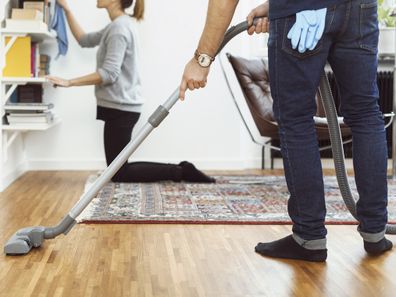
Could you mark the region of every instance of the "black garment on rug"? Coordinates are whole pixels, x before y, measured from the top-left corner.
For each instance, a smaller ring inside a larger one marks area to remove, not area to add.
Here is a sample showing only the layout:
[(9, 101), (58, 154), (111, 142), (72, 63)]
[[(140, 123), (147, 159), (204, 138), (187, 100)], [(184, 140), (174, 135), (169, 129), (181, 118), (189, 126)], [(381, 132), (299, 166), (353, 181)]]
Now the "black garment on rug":
[[(104, 121), (104, 145), (107, 165), (109, 165), (118, 155), (130, 141), (132, 136), (132, 131), (139, 119), (141, 113), (131, 112), (97, 106), (97, 119)], [(126, 162), (120, 169), (112, 179), (113, 182), (154, 182), (168, 180), (177, 181), (181, 181), (182, 177), (182, 170), (180, 166), (172, 164), (167, 164), (148, 162), (134, 162), (130, 163)]]

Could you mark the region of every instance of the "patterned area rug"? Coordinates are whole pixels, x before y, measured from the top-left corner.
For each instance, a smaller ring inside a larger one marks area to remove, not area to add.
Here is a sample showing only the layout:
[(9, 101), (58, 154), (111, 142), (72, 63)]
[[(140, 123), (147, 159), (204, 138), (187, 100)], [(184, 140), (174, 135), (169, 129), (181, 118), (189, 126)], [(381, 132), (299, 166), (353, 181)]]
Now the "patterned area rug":
[[(217, 184), (196, 184), (167, 182), (155, 183), (110, 183), (105, 186), (78, 218), (79, 223), (172, 223), (221, 224), (291, 224), (287, 211), (287, 200), (289, 196), (284, 177), (278, 176), (216, 176)], [(324, 177), (327, 212), (326, 224), (352, 224), (356, 223), (343, 203), (335, 177)], [(389, 180), (389, 222), (396, 222), (396, 182)], [(356, 188), (353, 179), (349, 179), (354, 197), (357, 197)], [(86, 185), (86, 190), (94, 181), (96, 176), (90, 176)]]

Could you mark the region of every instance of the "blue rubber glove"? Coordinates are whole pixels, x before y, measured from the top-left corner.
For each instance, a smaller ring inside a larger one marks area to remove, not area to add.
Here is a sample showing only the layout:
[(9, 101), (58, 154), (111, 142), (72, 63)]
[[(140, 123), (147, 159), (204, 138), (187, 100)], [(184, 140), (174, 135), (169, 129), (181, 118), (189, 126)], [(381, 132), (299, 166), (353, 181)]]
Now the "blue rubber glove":
[(324, 31), (327, 11), (327, 8), (316, 10), (310, 10), (302, 11), (296, 14), (296, 22), (291, 29), (288, 34), (288, 39), (291, 39), (292, 47), (294, 50), (298, 47), (298, 51), (303, 54), (307, 49), (312, 50), (315, 48), (322, 36)]

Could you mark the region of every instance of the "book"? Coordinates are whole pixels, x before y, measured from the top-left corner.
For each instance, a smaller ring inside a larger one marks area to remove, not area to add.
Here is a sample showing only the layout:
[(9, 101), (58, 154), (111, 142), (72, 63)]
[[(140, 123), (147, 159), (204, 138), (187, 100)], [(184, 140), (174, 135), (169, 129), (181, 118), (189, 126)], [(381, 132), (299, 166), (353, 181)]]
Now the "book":
[(18, 20), (36, 20), (41, 21), (39, 20), (44, 20), (43, 12), (39, 10), (35, 9), (26, 9), (28, 8), (23, 9), (19, 9), (13, 8), (15, 9), (12, 9), (11, 19)]
[(36, 48), (33, 42), (31, 45), (31, 77), (35, 77), (35, 69), (36, 57), (35, 59), (36, 53)]
[(18, 86), (17, 91), (17, 102), (22, 103), (42, 103), (43, 95), (43, 86), (40, 84), (25, 84), (27, 85), (22, 85)]
[(49, 67), (50, 69), (50, 56), (46, 55), (40, 54), (40, 63), (38, 76), (41, 77), (42, 77), (46, 75), (50, 74)]
[(38, 77), (44, 77), (50, 74), (49, 70), (45, 69), (40, 69), (38, 73)]
[(51, 21), (50, 8), (51, 3), (48, 2), (50, 1), (24, 1), (23, 3), (23, 7), (25, 8), (36, 9), (42, 12), (43, 16), (43, 17), (41, 20), (48, 25), (49, 25)]
[(27, 114), (11, 114), (7, 115), (7, 120), (9, 124), (19, 124), (38, 123), (46, 123), (48, 124), (53, 122), (54, 117), (52, 113), (50, 112), (45, 112), (47, 113)]
[(50, 56), (45, 54), (41, 54), (40, 57), (40, 62), (45, 63), (49, 63), (51, 59), (51, 58)]
[(44, 103), (11, 103), (9, 102), (3, 106), (6, 111), (43, 111), (47, 110), (52, 109), (54, 105), (51, 103), (46, 104)]
[(10, 100), (11, 103), (15, 103), (18, 102), (18, 97), (17, 90), (15, 90), (11, 95), (9, 100)]
[(38, 77), (39, 76), (40, 64), (40, 53), (39, 44), (37, 43), (34, 44), (35, 50), (35, 58), (34, 77)]
[(31, 76), (34, 77), (39, 77), (40, 63), (40, 53), (39, 44), (37, 43), (32, 43), (31, 46)]
[(23, 4), (23, 8), (26, 9), (33, 9), (38, 10), (42, 13), (44, 13), (45, 6), (45, 2), (43, 1), (24, 1)]
[(53, 115), (51, 111), (49, 110), (45, 111), (36, 112), (28, 111), (22, 112), (16, 111), (12, 111), (6, 114), (17, 118), (23, 118), (32, 117), (36, 118), (45, 117), (50, 117)]
[[(31, 77), (31, 37), (29, 36), (24, 37), (18, 37), (7, 53), (6, 56), (6, 64), (3, 70), (3, 77)], [(11, 37), (6, 37), (5, 42), (7, 45), (11, 38)]]

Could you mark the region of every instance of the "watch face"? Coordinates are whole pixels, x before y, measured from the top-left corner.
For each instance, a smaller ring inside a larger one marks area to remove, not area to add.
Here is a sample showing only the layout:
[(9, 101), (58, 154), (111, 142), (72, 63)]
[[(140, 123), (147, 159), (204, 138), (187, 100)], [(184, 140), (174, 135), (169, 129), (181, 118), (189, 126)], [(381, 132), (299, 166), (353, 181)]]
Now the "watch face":
[(198, 58), (198, 63), (203, 67), (208, 67), (210, 65), (211, 61), (210, 57), (206, 55), (200, 55)]

